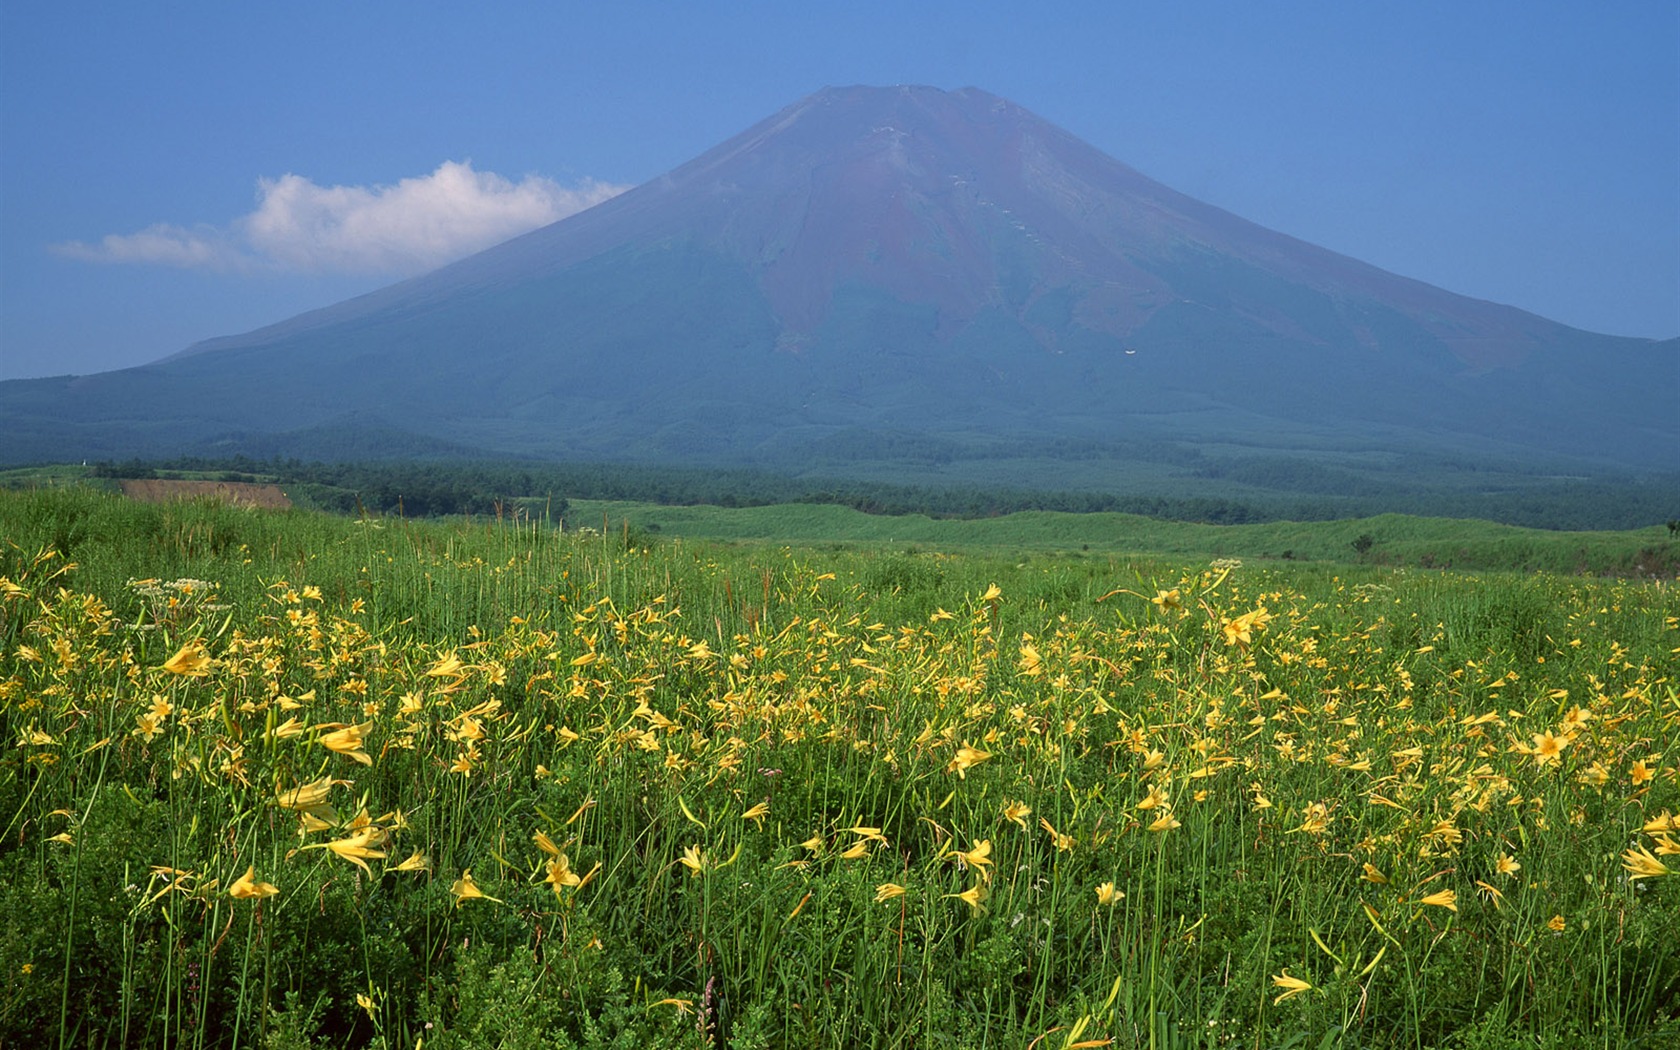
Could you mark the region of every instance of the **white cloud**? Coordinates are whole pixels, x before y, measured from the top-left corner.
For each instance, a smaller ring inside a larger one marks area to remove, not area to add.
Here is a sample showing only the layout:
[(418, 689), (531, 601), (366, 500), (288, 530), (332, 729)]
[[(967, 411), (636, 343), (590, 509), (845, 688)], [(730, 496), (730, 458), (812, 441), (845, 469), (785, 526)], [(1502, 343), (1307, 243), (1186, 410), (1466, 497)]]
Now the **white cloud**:
[(514, 182), (493, 173), (475, 171), (469, 162), (450, 161), (429, 174), (379, 186), (320, 186), (295, 173), (258, 181), (257, 208), (223, 227), (159, 224), (130, 235), (108, 235), (96, 243), (70, 242), (53, 246), (55, 253), (97, 262), (160, 264), (188, 268), (370, 274), (411, 274), (427, 270), (593, 206), (629, 188), (588, 179), (570, 188), (534, 174)]

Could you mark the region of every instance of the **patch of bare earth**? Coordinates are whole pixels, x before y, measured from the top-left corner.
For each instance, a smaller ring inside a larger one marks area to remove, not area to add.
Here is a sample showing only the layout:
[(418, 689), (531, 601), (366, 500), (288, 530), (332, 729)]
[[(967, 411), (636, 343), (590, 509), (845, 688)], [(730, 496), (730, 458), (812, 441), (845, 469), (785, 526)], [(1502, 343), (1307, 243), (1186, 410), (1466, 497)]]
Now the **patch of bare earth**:
[(237, 506), (273, 509), (284, 509), (292, 507), (292, 502), (277, 485), (201, 480), (127, 479), (119, 481), (123, 494), (129, 498), (147, 502), (159, 502), (206, 497), (218, 499)]

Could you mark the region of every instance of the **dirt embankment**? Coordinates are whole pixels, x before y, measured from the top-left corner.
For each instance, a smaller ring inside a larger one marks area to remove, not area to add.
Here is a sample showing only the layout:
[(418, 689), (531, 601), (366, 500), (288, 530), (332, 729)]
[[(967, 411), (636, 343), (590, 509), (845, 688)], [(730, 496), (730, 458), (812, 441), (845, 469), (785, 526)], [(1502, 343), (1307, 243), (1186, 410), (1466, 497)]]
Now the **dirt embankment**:
[(277, 485), (199, 480), (126, 479), (119, 481), (123, 494), (129, 498), (147, 502), (156, 502), (203, 497), (216, 498), (237, 506), (276, 509), (291, 508), (292, 502)]

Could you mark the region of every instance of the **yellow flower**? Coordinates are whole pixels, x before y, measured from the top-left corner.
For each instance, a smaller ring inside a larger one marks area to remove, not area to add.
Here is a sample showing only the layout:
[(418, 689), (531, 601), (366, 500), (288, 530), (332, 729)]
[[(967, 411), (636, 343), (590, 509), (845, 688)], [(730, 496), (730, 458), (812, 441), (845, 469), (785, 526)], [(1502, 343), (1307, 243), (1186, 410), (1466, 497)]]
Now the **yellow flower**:
[(479, 899), (502, 903), (499, 899), (488, 896), (479, 889), (471, 875), (470, 868), (462, 871), (462, 876), (452, 884), (451, 893), (455, 896), (457, 907), (466, 900), (473, 899)]
[(958, 751), (956, 755), (946, 768), (946, 772), (956, 771), (960, 778), (965, 778), (968, 769), (990, 758), (990, 753), (973, 747), (965, 743)]
[(1027, 829), (1025, 818), (1033, 813), (1032, 809), (1023, 802), (1017, 801), (1008, 804), (1004, 809), (1003, 814), (1005, 818), (1019, 825), (1023, 830)]
[(1040, 825), (1051, 837), (1054, 845), (1060, 851), (1071, 851), (1075, 843), (1073, 836), (1058, 832), (1045, 818), (1041, 818)]
[(984, 911), (982, 904), (988, 894), (983, 883), (977, 882), (972, 888), (960, 894), (946, 894), (945, 897), (954, 897), (968, 903), (973, 910), (973, 914), (977, 915)]
[(547, 876), (544, 881), (553, 887), (554, 892), (558, 895), (563, 888), (574, 888), (581, 885), (582, 879), (570, 869), (568, 858), (562, 852), (547, 863)]
[(889, 882), (878, 886), (874, 901), (882, 902), (905, 895), (906, 890), (904, 886)]
[(743, 819), (755, 821), (761, 828), (764, 817), (769, 813), (769, 806), (768, 802), (760, 802), (749, 809), (742, 814)]
[(176, 675), (199, 677), (208, 675), (213, 663), (200, 642), (190, 642), (181, 648), (178, 652), (162, 665), (162, 669)]
[(562, 855), (558, 846), (542, 831), (538, 829), (533, 836), (533, 841), (540, 850), (556, 858)]
[(260, 899), (275, 895), (279, 892), (277, 887), (271, 883), (259, 882), (255, 879), (254, 865), (247, 868), (247, 872), (234, 882), (229, 889), (229, 895), (237, 899)]
[(868, 851), (869, 839), (860, 839), (840, 855), (842, 859), (859, 859), (868, 855)]
[(1548, 928), (1555, 932), (1562, 932), (1566, 929), (1567, 923), (1564, 917), (1560, 914), (1553, 916), (1547, 923)]
[(1560, 761), (1561, 751), (1570, 743), (1569, 737), (1559, 737), (1548, 731), (1542, 734), (1533, 734), (1534, 746), (1532, 753), (1536, 763), (1543, 766), (1549, 763)]
[(983, 880), (989, 881), (990, 874), (985, 869), (994, 863), (989, 859), (993, 844), (988, 840), (983, 840), (967, 852), (957, 851), (951, 854), (967, 865), (975, 867), (979, 870)]
[(1445, 908), (1456, 913), (1457, 909), (1455, 891), (1451, 889), (1445, 889), (1420, 899), (1421, 904)]
[(1510, 854), (1501, 854), (1496, 864), (1496, 869), (1499, 874), (1514, 877), (1517, 872), (1521, 870), (1522, 865)]
[(1099, 905), (1112, 906), (1125, 896), (1123, 892), (1116, 889), (1113, 882), (1105, 882), (1095, 889)]
[(1647, 849), (1641, 847), (1628, 849), (1622, 856), (1625, 867), (1629, 873), (1630, 881), (1641, 878), (1658, 877), (1672, 874), (1674, 869), (1669, 868)]
[(357, 1005), (365, 1011), (371, 1020), (376, 1020), (376, 1005), (373, 999), (369, 996), (363, 993), (357, 993), (356, 998)]
[(1312, 990), (1314, 986), (1309, 982), (1302, 979), (1290, 976), (1285, 969), (1280, 975), (1274, 975), (1271, 979), (1275, 986), (1286, 990), (1274, 998), (1273, 1004), (1276, 1005), (1292, 997)]
[(690, 869), (691, 875), (698, 877), (707, 869), (707, 855), (695, 845), (686, 846), (680, 861), (685, 867)]
[(1148, 831), (1155, 833), (1162, 833), (1180, 827), (1181, 823), (1175, 818), (1169, 806), (1163, 810), (1160, 816), (1148, 826)]
[(1159, 785), (1151, 785), (1149, 792), (1145, 799), (1139, 802), (1135, 808), (1142, 810), (1151, 810), (1168, 802), (1168, 796)]
[(376, 848), (384, 843), (386, 836), (385, 832), (376, 826), (369, 826), (345, 838), (331, 842), (304, 847), (305, 849), (324, 848), (355, 864), (371, 875), (371, 871), (364, 859), (382, 859), (387, 855)]
[(429, 861), (419, 849), (415, 849), (407, 859), (389, 870), (398, 871), (423, 871), (429, 869)]
[(364, 765), (372, 765), (372, 759), (362, 748), (364, 736), (372, 726), (372, 722), (352, 725), (323, 734), (318, 741), (320, 745), (354, 760)]
[(1002, 597), (1002, 591), (995, 583), (990, 585), (986, 591), (979, 597), (979, 602), (984, 603), (994, 602)]
[(424, 674), (431, 677), (459, 677), (465, 674), (466, 668), (455, 651), (451, 650), (430, 667)]
[(1227, 645), (1235, 645), (1245, 648), (1252, 642), (1252, 631), (1264, 628), (1271, 618), (1265, 607), (1261, 606), (1250, 612), (1224, 622), (1222, 632)]
[(275, 727), (272, 734), (275, 739), (288, 739), (303, 735), (307, 730), (307, 723), (301, 721), (295, 716), (291, 716), (283, 723)]
[(1182, 606), (1182, 597), (1178, 588), (1158, 590), (1157, 596), (1151, 599), (1152, 603), (1164, 612), (1168, 610), (1180, 610)]
[(1654, 778), (1655, 772), (1642, 759), (1634, 763), (1630, 769), (1630, 779), (1635, 786), (1646, 783)]
[(1362, 879), (1371, 883), (1380, 885), (1386, 884), (1391, 880), (1372, 864), (1367, 862), (1363, 866), (1363, 872)]
[(1503, 893), (1495, 887), (1484, 881), (1480, 880), (1476, 880), (1476, 886), (1486, 894), (1487, 894), (1497, 908), (1502, 905)]

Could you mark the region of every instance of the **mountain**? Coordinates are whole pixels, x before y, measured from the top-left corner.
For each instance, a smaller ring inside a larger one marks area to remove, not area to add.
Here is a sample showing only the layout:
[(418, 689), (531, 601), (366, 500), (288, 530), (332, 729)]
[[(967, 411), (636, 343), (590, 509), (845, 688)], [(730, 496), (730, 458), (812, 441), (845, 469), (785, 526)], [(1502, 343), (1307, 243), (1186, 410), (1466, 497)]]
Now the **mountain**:
[(1331, 450), (1561, 464), (1574, 471), (1680, 468), (1680, 343), (1602, 336), (1428, 286), (1277, 233), (1166, 188), (1012, 103), (975, 89), (853, 87), (818, 91), (667, 174), (584, 212), (407, 282), (243, 335), (211, 340), (151, 365), (102, 374), (0, 383), (0, 460), (362, 448), (721, 463), (1018, 457), (1023, 449), (1060, 448), (1094, 456), (1131, 443), (1237, 447), (1309, 455)]

